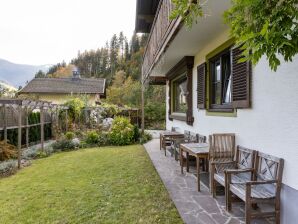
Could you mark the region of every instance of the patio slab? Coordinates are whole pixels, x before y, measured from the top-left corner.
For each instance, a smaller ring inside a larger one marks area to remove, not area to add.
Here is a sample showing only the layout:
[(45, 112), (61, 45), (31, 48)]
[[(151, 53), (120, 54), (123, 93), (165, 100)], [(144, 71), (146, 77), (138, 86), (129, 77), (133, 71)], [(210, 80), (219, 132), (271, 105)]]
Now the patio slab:
[[(185, 172), (181, 175), (180, 165), (168, 152), (166, 157), (163, 151), (160, 151), (159, 146), (159, 139), (154, 139), (144, 145), (144, 146), (172, 199), (177, 208), (180, 215), (185, 223), (190, 224), (240, 224), (244, 223), (244, 203), (242, 202), (233, 203), (232, 212), (228, 213), (225, 209), (225, 202), (224, 195), (219, 196), (215, 199), (211, 196), (207, 187), (201, 183), (201, 192), (197, 192), (197, 182), (194, 169), (189, 173)], [(261, 219), (252, 221), (253, 224), (269, 224), (274, 223), (274, 220)]]

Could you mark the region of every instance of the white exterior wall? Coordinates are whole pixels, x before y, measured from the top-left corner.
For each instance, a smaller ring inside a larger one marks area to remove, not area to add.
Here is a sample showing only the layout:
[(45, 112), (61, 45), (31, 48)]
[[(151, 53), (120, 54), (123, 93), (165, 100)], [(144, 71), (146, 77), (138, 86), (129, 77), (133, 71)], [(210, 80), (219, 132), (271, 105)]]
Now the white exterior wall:
[[(223, 40), (228, 38), (227, 32), (221, 36), (214, 40), (195, 56), (195, 63), (193, 71), (193, 108), (194, 123), (191, 127), (184, 122), (176, 120), (170, 121), (167, 114), (167, 129), (171, 129), (171, 127), (179, 127), (181, 131), (188, 130), (202, 134), (207, 136), (213, 133), (236, 133), (236, 144), (261, 151), (279, 157), (284, 158), (285, 163), (283, 179), (283, 183), (297, 190), (298, 190), (298, 180), (297, 176), (298, 170), (298, 97), (298, 67), (298, 57), (296, 57), (292, 63), (284, 63), (278, 68), (277, 72), (272, 72), (269, 67), (267, 62), (264, 57), (253, 70), (252, 81), (252, 108), (248, 109), (237, 109), (237, 117), (210, 116), (206, 115), (206, 110), (197, 110), (197, 66), (205, 61), (206, 54), (214, 49), (218, 46), (223, 43)], [(169, 96), (169, 85), (167, 85), (167, 99)], [(169, 108), (167, 100), (167, 112)]]

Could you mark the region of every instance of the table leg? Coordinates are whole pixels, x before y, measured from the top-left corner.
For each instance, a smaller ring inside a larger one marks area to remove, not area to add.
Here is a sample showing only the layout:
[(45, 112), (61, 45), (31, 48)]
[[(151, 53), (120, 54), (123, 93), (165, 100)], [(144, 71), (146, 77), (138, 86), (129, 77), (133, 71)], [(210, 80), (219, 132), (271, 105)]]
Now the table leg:
[(162, 134), (160, 134), (160, 151), (162, 148)]
[(183, 174), (183, 168), (184, 164), (182, 163), (184, 163), (183, 158), (182, 154), (183, 156), (183, 152), (182, 148), (179, 148), (180, 156), (180, 160), (179, 158), (180, 162), (181, 170), (181, 174)]
[(186, 167), (188, 173), (189, 171), (189, 154), (187, 151), (186, 156)]
[(196, 161), (197, 175), (197, 186), (199, 192), (200, 190), (200, 157), (196, 157)]

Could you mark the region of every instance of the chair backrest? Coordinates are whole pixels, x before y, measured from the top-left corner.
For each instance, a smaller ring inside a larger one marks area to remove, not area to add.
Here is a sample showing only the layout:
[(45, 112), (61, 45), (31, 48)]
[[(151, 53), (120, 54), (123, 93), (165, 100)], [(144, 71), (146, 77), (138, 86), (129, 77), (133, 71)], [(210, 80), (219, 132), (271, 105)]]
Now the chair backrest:
[(189, 135), (189, 142), (196, 143), (198, 142), (198, 135), (196, 133), (190, 132)]
[(251, 149), (246, 148), (242, 146), (237, 145), (236, 152), (236, 156), (235, 160), (237, 163), (237, 167), (241, 169), (250, 168), (254, 168), (254, 164), (256, 155), (256, 151)]
[(210, 153), (210, 158), (211, 160), (222, 159), (228, 159), (232, 160), (234, 159), (235, 151), (235, 134), (231, 133), (224, 133), (222, 134), (217, 134), (209, 135)]
[(284, 162), (284, 160), (270, 155), (259, 152), (258, 152), (256, 157), (255, 166), (256, 176), (257, 180), (276, 180), (281, 183), (282, 181), (282, 177)]
[(199, 134), (197, 134), (198, 142), (199, 143), (206, 143), (207, 138), (205, 138), (207, 137)]
[(190, 131), (185, 130), (184, 133), (184, 138), (187, 140), (191, 139), (190, 138)]

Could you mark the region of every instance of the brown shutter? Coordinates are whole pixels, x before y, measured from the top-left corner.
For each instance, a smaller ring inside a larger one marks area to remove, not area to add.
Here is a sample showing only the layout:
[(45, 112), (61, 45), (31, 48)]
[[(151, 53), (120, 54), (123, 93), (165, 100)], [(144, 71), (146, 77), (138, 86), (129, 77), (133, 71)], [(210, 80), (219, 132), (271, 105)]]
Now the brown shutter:
[(199, 109), (205, 109), (206, 107), (206, 63), (203, 63), (197, 67), (197, 105)]
[(250, 106), (250, 89), (251, 67), (251, 63), (247, 61), (248, 62), (243, 62), (239, 63), (238, 61), (241, 57), (242, 51), (240, 47), (236, 47), (232, 49), (232, 104), (234, 108), (249, 108)]

